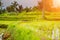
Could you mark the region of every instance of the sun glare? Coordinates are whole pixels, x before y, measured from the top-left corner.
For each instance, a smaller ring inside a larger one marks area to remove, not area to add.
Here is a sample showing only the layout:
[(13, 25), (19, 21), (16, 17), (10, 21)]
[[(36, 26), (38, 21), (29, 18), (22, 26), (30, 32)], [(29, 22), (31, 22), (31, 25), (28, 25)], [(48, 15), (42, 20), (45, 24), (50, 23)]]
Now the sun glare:
[(60, 7), (60, 0), (53, 0), (53, 7)]

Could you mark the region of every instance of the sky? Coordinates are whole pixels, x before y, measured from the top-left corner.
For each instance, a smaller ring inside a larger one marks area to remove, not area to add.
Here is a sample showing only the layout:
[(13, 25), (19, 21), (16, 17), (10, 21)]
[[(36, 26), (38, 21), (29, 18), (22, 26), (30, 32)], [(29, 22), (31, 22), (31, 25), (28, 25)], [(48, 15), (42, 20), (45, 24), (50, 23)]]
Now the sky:
[(25, 6), (31, 7), (36, 6), (38, 4), (38, 0), (2, 0), (4, 7), (6, 7), (12, 4), (11, 3), (11, 2), (16, 1), (20, 4), (22, 4), (23, 7), (27, 7)]
[[(27, 7), (25, 6), (32, 7), (38, 5), (38, 1), (42, 1), (40, 0), (2, 0), (4, 7), (6, 7), (12, 4), (11, 3), (11, 2), (16, 1), (20, 4), (22, 4), (23, 7)], [(53, 7), (60, 7), (60, 0), (53, 0)]]

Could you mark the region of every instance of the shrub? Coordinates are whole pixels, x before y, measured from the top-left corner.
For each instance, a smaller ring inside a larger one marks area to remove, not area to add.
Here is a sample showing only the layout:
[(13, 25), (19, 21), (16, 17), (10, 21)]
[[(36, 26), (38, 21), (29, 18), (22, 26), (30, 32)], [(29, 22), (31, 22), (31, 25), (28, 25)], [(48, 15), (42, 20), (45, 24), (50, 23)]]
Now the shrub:
[(0, 23), (0, 28), (7, 28), (8, 26), (9, 25), (1, 24)]

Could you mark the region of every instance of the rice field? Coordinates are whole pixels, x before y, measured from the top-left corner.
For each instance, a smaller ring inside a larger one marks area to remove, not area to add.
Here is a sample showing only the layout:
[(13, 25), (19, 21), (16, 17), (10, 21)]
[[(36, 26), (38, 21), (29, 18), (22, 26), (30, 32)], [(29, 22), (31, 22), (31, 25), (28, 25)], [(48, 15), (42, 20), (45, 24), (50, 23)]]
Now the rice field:
[[(42, 16), (40, 12), (35, 12), (33, 13), (33, 12), (29, 12), (29, 14), (28, 13), (25, 13), (17, 16), (13, 16), (13, 18), (9, 21), (8, 18), (5, 20), (2, 19), (2, 20), (0, 20), (0, 24), (5, 24), (8, 25), (8, 28), (7, 29), (0, 29), (0, 31), (6, 31), (6, 32), (10, 32), (11, 33), (11, 36), (9, 38), (7, 38), (7, 40), (60, 40), (60, 21), (56, 21), (56, 20), (55, 21), (52, 21), (52, 20), (50, 21), (50, 20), (44, 20), (44, 19), (42, 19)], [(25, 17), (21, 19), (18, 19), (18, 20), (14, 20), (16, 17), (19, 17), (20, 18), (20, 17)], [(6, 18), (7, 16), (5, 15)], [(10, 17), (12, 17), (11, 15)], [(37, 13), (39, 13), (37, 14)], [(8, 16), (9, 17), (9, 16)], [(15, 17), (15, 18), (14, 17)], [(30, 17), (31, 17), (31, 18)], [(14, 19), (13, 18), (14, 18)], [(27, 19), (26, 19), (27, 18)], [(13, 21), (14, 20), (14, 21)]]

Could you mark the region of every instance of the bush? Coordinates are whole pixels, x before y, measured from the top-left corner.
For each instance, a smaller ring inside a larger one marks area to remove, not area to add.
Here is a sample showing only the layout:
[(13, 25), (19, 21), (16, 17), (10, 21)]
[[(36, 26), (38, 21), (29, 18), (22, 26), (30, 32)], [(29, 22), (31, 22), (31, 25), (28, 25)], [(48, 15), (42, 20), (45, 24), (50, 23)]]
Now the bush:
[(8, 26), (9, 25), (1, 24), (0, 23), (0, 28), (7, 28)]

